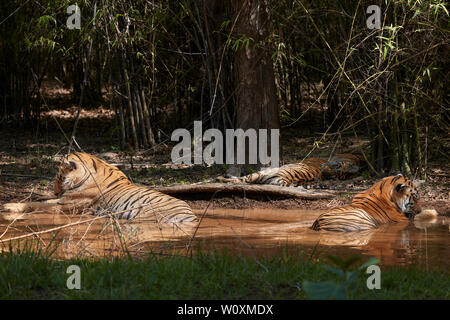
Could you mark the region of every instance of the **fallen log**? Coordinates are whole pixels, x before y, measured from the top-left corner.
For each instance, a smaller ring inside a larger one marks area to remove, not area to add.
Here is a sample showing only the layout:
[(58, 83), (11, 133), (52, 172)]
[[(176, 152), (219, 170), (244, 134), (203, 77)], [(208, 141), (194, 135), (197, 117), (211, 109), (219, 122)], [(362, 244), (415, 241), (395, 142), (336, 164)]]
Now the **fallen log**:
[(284, 187), (272, 185), (244, 184), (234, 184), (212, 183), (205, 183), (201, 184), (190, 184), (176, 185), (164, 187), (155, 187), (153, 189), (166, 194), (200, 193), (212, 193), (216, 192), (225, 193), (233, 193), (266, 194), (289, 197), (308, 199), (327, 199), (335, 197), (335, 194), (328, 192), (318, 192), (297, 187)]

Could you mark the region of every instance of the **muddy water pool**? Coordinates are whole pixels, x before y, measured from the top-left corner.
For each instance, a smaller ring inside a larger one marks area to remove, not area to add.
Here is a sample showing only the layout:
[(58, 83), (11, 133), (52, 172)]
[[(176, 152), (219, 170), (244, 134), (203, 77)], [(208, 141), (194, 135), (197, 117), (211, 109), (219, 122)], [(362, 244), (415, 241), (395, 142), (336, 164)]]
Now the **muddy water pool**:
[(314, 231), (309, 228), (313, 222), (323, 211), (313, 210), (247, 209), (207, 209), (194, 211), (202, 219), (199, 225), (178, 228), (159, 226), (149, 222), (131, 221), (117, 223), (110, 219), (91, 220), (91, 215), (30, 214), (25, 215), (14, 221), (14, 217), (3, 216), (0, 222), (0, 249), (9, 250), (9, 242), (16, 246), (31, 243), (42, 248), (56, 247), (55, 256), (63, 259), (75, 257), (108, 257), (122, 254), (126, 251), (138, 256), (144, 256), (150, 254), (185, 254), (189, 250), (211, 250), (219, 248), (245, 255), (257, 255), (274, 256), (294, 252), (317, 258), (333, 255), (347, 257), (357, 254), (379, 257), (383, 265), (398, 265), (417, 264), (427, 269), (436, 266), (447, 266), (450, 270), (450, 218), (439, 216), (428, 222), (413, 222), (387, 225), (379, 229), (361, 232), (341, 233), (321, 231)]

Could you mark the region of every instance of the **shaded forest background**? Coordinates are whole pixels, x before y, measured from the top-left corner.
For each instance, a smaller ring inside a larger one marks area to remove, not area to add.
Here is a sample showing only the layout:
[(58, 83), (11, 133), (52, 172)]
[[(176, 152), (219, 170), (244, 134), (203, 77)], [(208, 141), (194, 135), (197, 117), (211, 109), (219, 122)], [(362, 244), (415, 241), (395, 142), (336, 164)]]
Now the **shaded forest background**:
[[(78, 2), (81, 12), (81, 29), (69, 30), (65, 24), (69, 16), (66, 11), (73, 1), (42, 0), (15, 0), (0, 2), (0, 126), (19, 132), (23, 130), (39, 131), (42, 125), (41, 116), (49, 107), (41, 92), (47, 80), (56, 80), (72, 92), (73, 102), (81, 109), (88, 110), (102, 104), (114, 111), (116, 122), (110, 130), (121, 149), (150, 149), (170, 139), (171, 132), (179, 127), (192, 129), (194, 120), (201, 120), (204, 128), (281, 128), (281, 134), (290, 127), (303, 136), (321, 133), (312, 148), (321, 144), (325, 137), (347, 135), (369, 138), (372, 146), (366, 156), (372, 172), (400, 171), (422, 175), (430, 158), (448, 162), (449, 130), (449, 15), (445, 3), (439, 0), (335, 1), (196, 0), (166, 1), (87, 0)], [(365, 10), (373, 3), (381, 7), (381, 29), (369, 29), (365, 23), (371, 14)]]

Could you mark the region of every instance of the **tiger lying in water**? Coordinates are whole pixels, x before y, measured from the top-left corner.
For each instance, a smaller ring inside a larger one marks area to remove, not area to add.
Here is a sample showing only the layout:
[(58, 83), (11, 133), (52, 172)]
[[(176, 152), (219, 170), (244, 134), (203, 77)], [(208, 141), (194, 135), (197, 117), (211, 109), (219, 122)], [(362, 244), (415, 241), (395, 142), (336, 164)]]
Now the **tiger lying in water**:
[(408, 221), (421, 211), (420, 201), (420, 197), (412, 181), (401, 174), (387, 177), (378, 182), (367, 190), (355, 196), (351, 205), (346, 206), (329, 210), (318, 217), (311, 227), (314, 230), (341, 231), (356, 231), (372, 229), (384, 224), (392, 222)]
[(67, 156), (59, 167), (59, 171), (55, 179), (54, 190), (55, 194), (59, 198), (40, 202), (18, 203), (8, 203), (3, 206), (4, 210), (12, 212), (28, 212), (32, 211), (59, 212), (69, 212), (80, 213), (87, 208), (94, 209), (97, 213), (106, 212), (123, 212), (117, 217), (124, 219), (140, 218), (138, 220), (148, 220), (160, 223), (176, 223), (197, 221), (197, 217), (193, 213), (189, 205), (183, 201), (145, 187), (135, 185), (128, 179), (124, 173), (117, 168), (90, 154), (75, 152)]
[(243, 183), (254, 184), (267, 184), (283, 186), (298, 186), (308, 184), (314, 181), (324, 179), (329, 179), (333, 177), (344, 179), (353, 174), (359, 171), (362, 161), (358, 155), (348, 154), (338, 154), (329, 161), (318, 158), (311, 158), (304, 160), (299, 163), (285, 165), (279, 168), (269, 168), (240, 178), (234, 177), (230, 178), (220, 177), (216, 179), (221, 182)]

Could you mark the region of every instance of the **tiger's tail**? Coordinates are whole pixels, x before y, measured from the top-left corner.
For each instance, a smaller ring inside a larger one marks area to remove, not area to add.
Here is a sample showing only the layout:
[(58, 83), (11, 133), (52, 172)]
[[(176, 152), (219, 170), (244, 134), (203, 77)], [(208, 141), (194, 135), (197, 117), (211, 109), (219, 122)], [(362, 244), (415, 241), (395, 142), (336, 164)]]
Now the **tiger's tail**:
[(226, 183), (245, 183), (243, 179), (244, 177), (239, 178), (234, 176), (232, 176), (228, 177), (220, 176), (215, 179), (219, 182)]

